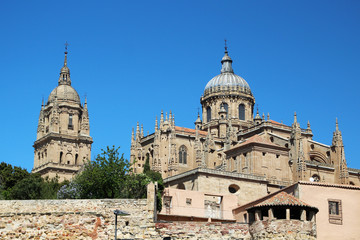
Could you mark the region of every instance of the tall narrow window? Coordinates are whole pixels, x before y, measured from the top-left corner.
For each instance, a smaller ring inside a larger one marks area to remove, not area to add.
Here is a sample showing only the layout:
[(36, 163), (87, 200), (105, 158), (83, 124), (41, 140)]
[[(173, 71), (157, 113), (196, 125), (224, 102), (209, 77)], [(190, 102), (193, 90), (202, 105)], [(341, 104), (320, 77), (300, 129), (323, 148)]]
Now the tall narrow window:
[(60, 152), (59, 162), (62, 163), (63, 153), (64, 152)]
[(75, 154), (75, 165), (79, 164), (78, 163), (78, 154)]
[(226, 116), (228, 119), (228, 104), (227, 103), (223, 103), (223, 106), (226, 111)]
[(71, 114), (69, 114), (69, 118), (68, 129), (74, 130), (73, 129), (73, 115)]
[(207, 107), (206, 109), (207, 115), (207, 122), (210, 122), (211, 120), (211, 107)]
[(187, 149), (183, 144), (179, 149), (179, 163), (183, 164), (187, 164)]
[(240, 104), (239, 107), (239, 119), (241, 120), (245, 120), (245, 108), (244, 104)]

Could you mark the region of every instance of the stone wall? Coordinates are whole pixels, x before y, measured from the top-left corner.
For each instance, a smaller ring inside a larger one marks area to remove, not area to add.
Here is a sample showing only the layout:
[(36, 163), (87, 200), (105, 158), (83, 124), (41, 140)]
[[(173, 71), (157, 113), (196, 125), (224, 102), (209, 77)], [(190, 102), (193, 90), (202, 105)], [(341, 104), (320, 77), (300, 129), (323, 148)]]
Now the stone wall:
[(104, 239), (114, 239), (114, 234), (115, 216), (113, 212), (116, 209), (122, 210), (128, 212), (129, 216), (118, 217), (118, 238), (145, 239), (161, 239), (155, 230), (153, 222), (153, 212), (148, 208), (147, 199), (136, 200), (132, 199), (96, 199), (92, 200), (26, 200), (0, 201), (0, 239)]
[(269, 239), (276, 240), (293, 239), (316, 240), (316, 225), (314, 222), (297, 220), (275, 220), (271, 221), (265, 220), (263, 221), (256, 221), (251, 224), (249, 228), (250, 233), (253, 240), (271, 240)]
[(240, 223), (212, 223), (190, 222), (171, 222), (167, 223), (156, 223), (155, 225), (156, 229), (162, 237), (171, 237), (171, 239), (201, 239), (206, 240), (235, 239), (239, 240), (243, 239), (246, 240), (250, 239), (250, 236), (248, 228), (248, 224)]
[(160, 222), (154, 223), (153, 218), (154, 203), (151, 198), (138, 200), (130, 199), (104, 199), (82, 200), (24, 200), (0, 201), (0, 239), (56, 239), (79, 240), (86, 239), (93, 240), (114, 239), (115, 217), (113, 211), (117, 209), (128, 212), (130, 216), (118, 216), (118, 239), (151, 239), (155, 240), (172, 239), (206, 240), (235, 239), (241, 239), (245, 240), (254, 239), (315, 239), (311, 232), (314, 226), (306, 225), (312, 222), (294, 221), (289, 222), (285, 220), (272, 221), (267, 225), (259, 221), (260, 226), (252, 224), (250, 228), (246, 223), (193, 222)]
[(172, 222), (166, 223), (153, 223), (153, 202), (145, 199), (140, 200), (126, 199), (95, 199), (93, 200), (24, 200), (0, 201), (0, 239), (74, 239), (78, 240), (85, 239), (114, 239), (114, 231), (115, 219), (113, 211), (117, 209), (128, 212), (131, 215), (118, 217), (118, 239), (148, 239), (161, 240), (169, 236), (174, 239), (249, 239), (248, 224), (228, 223)]

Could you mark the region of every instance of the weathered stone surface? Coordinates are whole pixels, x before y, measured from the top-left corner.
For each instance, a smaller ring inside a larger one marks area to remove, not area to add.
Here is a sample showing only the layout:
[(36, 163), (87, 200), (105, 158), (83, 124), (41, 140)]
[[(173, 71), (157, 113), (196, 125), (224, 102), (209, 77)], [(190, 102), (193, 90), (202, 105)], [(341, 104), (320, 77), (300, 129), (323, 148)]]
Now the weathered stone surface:
[(279, 240), (291, 239), (312, 240), (316, 239), (316, 225), (314, 222), (297, 220), (291, 219), (293, 220), (276, 220), (270, 221), (266, 220), (264, 221), (256, 221), (251, 224), (249, 228), (250, 233), (252, 237), (252, 239), (257, 240), (268, 240), (272, 239)]

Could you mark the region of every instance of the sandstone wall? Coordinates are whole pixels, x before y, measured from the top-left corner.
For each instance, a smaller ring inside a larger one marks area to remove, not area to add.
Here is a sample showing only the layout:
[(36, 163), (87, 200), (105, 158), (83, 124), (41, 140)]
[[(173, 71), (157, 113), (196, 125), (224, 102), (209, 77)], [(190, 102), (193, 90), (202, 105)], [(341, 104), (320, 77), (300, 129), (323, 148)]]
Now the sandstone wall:
[(115, 219), (113, 211), (117, 209), (130, 213), (130, 216), (118, 216), (118, 239), (148, 239), (161, 240), (169, 236), (174, 239), (249, 239), (248, 228), (247, 224), (230, 223), (199, 223), (193, 222), (153, 223), (153, 202), (145, 199), (140, 200), (126, 199), (95, 199), (93, 200), (24, 200), (0, 201), (0, 239), (69, 239), (79, 240), (84, 239), (114, 239), (114, 229)]
[(316, 240), (316, 225), (314, 222), (297, 220), (282, 220), (270, 221), (266, 220), (264, 221), (256, 221), (251, 224), (249, 229), (251, 236), (253, 240), (282, 240), (289, 239), (310, 240)]
[(170, 223), (156, 223), (155, 227), (162, 237), (171, 237), (171, 239), (177, 239), (175, 240), (186, 239), (217, 240), (224, 239), (231, 240), (229, 239), (238, 240), (249, 240), (250, 236), (248, 226), (248, 224), (238, 223), (212, 223), (190, 222), (172, 222)]
[(0, 201), (0, 239), (103, 239), (114, 239), (114, 227), (115, 219), (113, 211), (118, 208), (131, 214), (128, 216), (118, 217), (118, 238), (147, 239), (161, 239), (157, 233), (152, 222), (153, 218), (153, 212), (148, 210), (146, 199), (139, 200), (115, 199), (103, 199), (99, 200), (46, 200)]

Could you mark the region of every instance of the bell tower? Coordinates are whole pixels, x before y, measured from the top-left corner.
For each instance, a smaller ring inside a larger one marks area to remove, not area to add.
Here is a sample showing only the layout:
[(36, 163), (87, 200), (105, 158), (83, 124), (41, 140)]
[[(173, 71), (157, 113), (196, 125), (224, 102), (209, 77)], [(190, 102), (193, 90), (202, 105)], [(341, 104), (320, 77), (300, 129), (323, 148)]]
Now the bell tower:
[(87, 98), (82, 106), (79, 96), (75, 89), (71, 86), (70, 71), (67, 65), (67, 45), (66, 43), (64, 64), (60, 71), (58, 85), (50, 94), (46, 104), (42, 103), (38, 124), (36, 141), (34, 143), (34, 162), (33, 173), (39, 173), (44, 177), (54, 178), (58, 176), (60, 181), (71, 179), (81, 168), (86, 161), (91, 159), (91, 145), (93, 141), (90, 135), (89, 117), (87, 103)]

